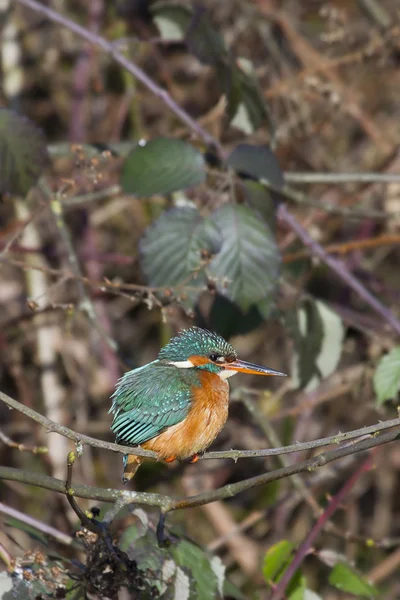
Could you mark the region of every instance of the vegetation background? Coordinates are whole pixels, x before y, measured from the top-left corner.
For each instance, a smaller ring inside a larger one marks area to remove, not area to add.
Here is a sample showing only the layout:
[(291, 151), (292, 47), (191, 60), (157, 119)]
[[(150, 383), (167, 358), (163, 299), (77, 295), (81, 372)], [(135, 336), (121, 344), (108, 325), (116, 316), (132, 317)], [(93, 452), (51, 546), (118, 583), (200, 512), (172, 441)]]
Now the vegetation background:
[[(396, 599), (400, 597), (400, 452), (397, 408), (400, 374), (400, 150), (400, 11), (396, 0), (315, 1), (241, 0), (192, 2), (4, 0), (1, 4), (0, 188), (0, 598), (15, 598), (274, 598), (339, 600), (356, 597)], [(121, 454), (110, 450), (110, 396), (121, 373), (152, 360), (171, 335), (193, 323), (219, 332), (230, 340), (243, 358), (290, 373), (288, 380), (261, 381), (234, 377), (230, 419), (211, 450), (222, 452), (195, 465), (147, 463), (134, 480), (136, 495), (123, 492)], [(167, 515), (168, 547), (157, 547), (156, 528), (161, 508)], [(296, 453), (288, 454), (270, 449), (294, 444)], [(250, 451), (242, 459), (230, 449)]]

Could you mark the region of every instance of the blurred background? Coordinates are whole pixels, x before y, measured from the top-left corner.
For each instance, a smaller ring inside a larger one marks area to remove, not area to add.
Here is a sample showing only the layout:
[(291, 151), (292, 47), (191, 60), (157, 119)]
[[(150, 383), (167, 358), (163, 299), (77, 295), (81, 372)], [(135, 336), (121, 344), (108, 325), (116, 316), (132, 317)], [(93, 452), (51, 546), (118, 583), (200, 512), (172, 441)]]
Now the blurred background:
[[(373, 378), (381, 357), (396, 347), (396, 331), (304, 246), (279, 217), (273, 226), (283, 263), (272, 306), (244, 311), (214, 290), (210, 280), (189, 312), (175, 296), (161, 298), (147, 289), (149, 281), (141, 264), (139, 245), (149, 226), (176, 200), (160, 195), (147, 199), (124, 194), (119, 185), (121, 158), (128, 142), (168, 135), (206, 149), (164, 103), (102, 50), (18, 2), (1, 2), (1, 106), (25, 115), (43, 131), (52, 163), (48, 181), (63, 208), (64, 228), (58, 227), (43, 189), (34, 188), (27, 198), (4, 195), (0, 204), (0, 389), (23, 404), (76, 431), (111, 442), (110, 398), (117, 380), (124, 372), (155, 359), (160, 348), (180, 329), (195, 324), (220, 332), (235, 346), (241, 358), (291, 374), (290, 380), (234, 377), (230, 418), (211, 449), (255, 449), (317, 439), (396, 417), (395, 394), (378, 393)], [(230, 152), (238, 143), (271, 144), (287, 181), (300, 194), (302, 202), (285, 199), (288, 209), (306, 231), (332, 255), (339, 255), (348, 270), (394, 314), (399, 316), (400, 280), (400, 182), (311, 180), (309, 174), (358, 173), (399, 174), (400, 9), (396, 0), (372, 1), (212, 0), (202, 7), (234, 59), (251, 68), (264, 104), (263, 125), (247, 127), (226, 117), (227, 97), (214, 63), (198, 59), (201, 52), (178, 38), (169, 41), (165, 21), (155, 19), (151, 2), (130, 0), (48, 1), (45, 5), (115, 44), (115, 48), (136, 64)], [(314, 523), (320, 506), (344, 484), (361, 460), (356, 454), (308, 475), (256, 487), (229, 500), (171, 514), (167, 521), (170, 528), (220, 556), (234, 585), (247, 598), (269, 597), (262, 567), (266, 551), (283, 538), (299, 545)], [(358, 480), (302, 567), (309, 586), (328, 600), (352, 597), (328, 584), (328, 572), (340, 555), (380, 588), (380, 598), (399, 598), (400, 528), (400, 446), (388, 443), (375, 454), (375, 468)], [(62, 495), (15, 481), (0, 482), (0, 557), (5, 568), (14, 559), (38, 550), (37, 535), (3, 507), (11, 507), (71, 537), (79, 523)], [(195, 465), (146, 463), (135, 478), (134, 489), (184, 497), (281, 467), (278, 458), (239, 460), (202, 461)], [(0, 464), (66, 480), (66, 455), (74, 445), (0, 403)], [(95, 486), (121, 489), (122, 456), (87, 446), (74, 468), (74, 480)], [(205, 212), (220, 201), (218, 188), (206, 184), (186, 192), (186, 198)], [(80, 552), (54, 537), (50, 545), (70, 560)], [(305, 451), (285, 458), (288, 464), (314, 455)], [(299, 336), (303, 315), (309, 315), (307, 335)], [(82, 509), (90, 508), (94, 501), (79, 500)], [(149, 519), (157, 519), (157, 511), (149, 511)], [(79, 271), (70, 267), (76, 257)]]

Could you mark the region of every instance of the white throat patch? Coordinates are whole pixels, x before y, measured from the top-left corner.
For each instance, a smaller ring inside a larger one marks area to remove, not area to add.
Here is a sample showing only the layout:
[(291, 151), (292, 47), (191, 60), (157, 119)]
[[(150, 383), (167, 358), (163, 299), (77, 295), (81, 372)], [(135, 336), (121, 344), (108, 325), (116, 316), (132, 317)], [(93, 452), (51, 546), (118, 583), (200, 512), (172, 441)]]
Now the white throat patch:
[(224, 380), (232, 376), (237, 374), (237, 371), (233, 370), (225, 369), (218, 373), (218, 375), (219, 377)]

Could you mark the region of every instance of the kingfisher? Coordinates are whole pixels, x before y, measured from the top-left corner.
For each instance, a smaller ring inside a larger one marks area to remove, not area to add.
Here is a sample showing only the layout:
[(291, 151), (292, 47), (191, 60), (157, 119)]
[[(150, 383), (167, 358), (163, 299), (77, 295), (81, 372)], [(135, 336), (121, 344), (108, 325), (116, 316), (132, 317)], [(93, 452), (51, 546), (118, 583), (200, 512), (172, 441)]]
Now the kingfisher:
[[(286, 376), (283, 373), (238, 359), (235, 348), (218, 334), (198, 327), (192, 327), (182, 331), (161, 349), (156, 360), (126, 373), (118, 382), (114, 393), (111, 398), (113, 402), (109, 412), (113, 414), (112, 429), (116, 436), (116, 442), (123, 445), (136, 446), (155, 452), (160, 460), (171, 462), (176, 459), (197, 462), (199, 455), (208, 448), (222, 429), (228, 417), (229, 391), (228, 378), (238, 373), (272, 376)], [(124, 471), (122, 480), (125, 484), (132, 479), (144, 458), (136, 455), (125, 455), (123, 459)]]

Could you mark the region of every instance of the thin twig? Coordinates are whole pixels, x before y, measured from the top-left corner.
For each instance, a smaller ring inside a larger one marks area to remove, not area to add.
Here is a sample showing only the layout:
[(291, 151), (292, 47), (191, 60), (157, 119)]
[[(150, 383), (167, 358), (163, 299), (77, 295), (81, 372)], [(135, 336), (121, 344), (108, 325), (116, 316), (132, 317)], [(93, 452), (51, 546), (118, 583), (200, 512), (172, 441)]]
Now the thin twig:
[(97, 317), (94, 305), (85, 288), (84, 284), (81, 279), (82, 273), (69, 231), (64, 220), (63, 210), (61, 198), (61, 193), (53, 194), (46, 182), (43, 179), (40, 183), (40, 189), (45, 195), (48, 202), (57, 228), (67, 253), (68, 261), (72, 273), (77, 277), (76, 281), (81, 299), (81, 309), (86, 313), (89, 320), (106, 344), (116, 353), (118, 349), (115, 340), (101, 326)]
[(6, 435), (0, 430), (0, 441), (9, 447), (14, 449), (18, 449), (21, 452), (28, 452), (34, 454), (45, 454), (49, 451), (47, 447), (43, 446), (27, 446), (21, 443), (16, 442), (10, 438)]
[(379, 173), (375, 172), (359, 173), (331, 172), (333, 173), (314, 172), (310, 173), (306, 172), (285, 172), (284, 175), (286, 181), (290, 183), (321, 184), (333, 184), (335, 185), (353, 183), (359, 183), (363, 184), (370, 183), (383, 183), (387, 184), (395, 182), (400, 182), (400, 174), (392, 173)]
[(304, 244), (312, 250), (313, 255), (317, 256), (351, 288), (366, 304), (372, 308), (400, 335), (400, 322), (388, 308), (387, 308), (364, 287), (351, 273), (343, 262), (331, 256), (324, 250), (322, 246), (315, 241), (295, 218), (290, 214), (285, 205), (281, 204), (279, 210), (279, 216), (282, 222), (286, 223), (298, 236)]
[(55, 528), (12, 507), (6, 505), (0, 502), (0, 513), (13, 518), (37, 530), (46, 535), (51, 537), (58, 542), (68, 546), (71, 546), (74, 542), (74, 538)]

